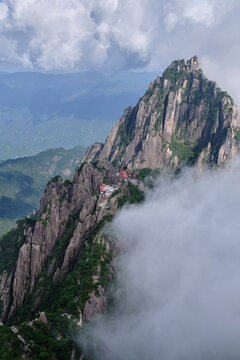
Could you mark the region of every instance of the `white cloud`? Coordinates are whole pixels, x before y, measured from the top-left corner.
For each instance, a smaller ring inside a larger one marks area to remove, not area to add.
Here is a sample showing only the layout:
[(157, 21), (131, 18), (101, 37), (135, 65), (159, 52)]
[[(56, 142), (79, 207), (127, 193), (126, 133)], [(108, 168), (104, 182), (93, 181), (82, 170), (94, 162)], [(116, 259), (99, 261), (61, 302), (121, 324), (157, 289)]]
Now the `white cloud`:
[(99, 67), (109, 60), (108, 50), (114, 52), (115, 48), (119, 48), (121, 52), (137, 54), (138, 58), (144, 60), (147, 55), (148, 42), (147, 31), (141, 28), (144, 22), (144, 6), (133, 1), (124, 1), (108, 0), (107, 2), (70, 0), (25, 0), (20, 2), (16, 0), (6, 0), (0, 6), (0, 30), (2, 37), (9, 40), (14, 48), (15, 58), (5, 48), (1, 55), (6, 61), (20, 63), (26, 67), (30, 65), (37, 68), (48, 70), (69, 70), (78, 68)]
[(2, 21), (6, 19), (8, 14), (8, 8), (4, 3), (0, 3), (0, 21)]
[[(213, 78), (212, 73), (217, 74), (216, 81), (232, 93), (240, 104), (239, 87), (239, 68), (238, 61), (239, 55), (238, 36), (240, 29), (239, 17), (240, 5), (238, 0), (128, 0), (4, 0), (0, 5), (0, 37), (1, 41), (0, 56), (0, 62), (19, 65), (27, 69), (54, 71), (73, 71), (94, 68), (118, 68), (122, 69), (137, 68), (162, 71), (175, 58), (188, 58), (196, 54), (203, 58), (203, 64), (212, 63), (211, 67), (206, 67), (209, 77)], [(232, 75), (236, 85), (231, 85)], [(223, 70), (220, 75), (217, 66)], [(219, 64), (213, 68), (213, 64)]]
[(240, 289), (239, 285), (240, 273), (240, 204), (240, 179), (239, 162), (230, 171), (220, 170), (205, 173), (198, 178), (191, 170), (187, 170), (181, 177), (172, 181), (168, 178), (159, 182), (158, 188), (143, 205), (123, 210), (115, 220), (113, 226), (114, 232), (119, 235), (126, 251), (122, 254), (118, 263), (118, 291), (116, 295), (117, 307), (105, 320), (100, 320), (96, 328), (91, 330), (90, 344), (97, 349), (95, 359), (123, 359), (136, 360), (140, 358), (144, 360), (186, 360), (195, 359), (214, 360), (239, 359), (240, 353), (239, 333), (240, 329)]
[(174, 0), (169, 2), (165, 7), (166, 15), (164, 22), (169, 30), (173, 29), (178, 22), (183, 25), (188, 22), (195, 24), (202, 24), (208, 27), (216, 24), (228, 10), (230, 10), (234, 4), (234, 1), (227, 2), (223, 0), (203, 0), (199, 1), (183, 0)]
[(185, 0), (160, 1), (152, 0), (112, 0), (102, 1), (92, 0), (88, 1), (82, 0), (5, 0), (0, 5), (0, 35), (10, 42), (11, 51), (3, 50), (2, 55), (6, 61), (20, 63), (24, 66), (28, 66), (48, 70), (60, 69), (65, 70), (102, 66), (110, 63), (113, 67), (112, 57), (117, 65), (117, 56), (120, 57), (120, 66), (130, 66), (133, 60), (133, 66), (143, 66), (155, 55), (155, 49), (159, 43), (163, 44), (166, 36), (164, 26), (173, 29), (179, 24), (184, 24), (188, 21), (194, 24), (199, 23), (207, 26), (214, 25), (217, 18), (219, 21), (229, 4), (233, 4), (234, 0), (228, 1), (218, 0), (218, 4), (213, 0), (209, 1), (203, 0), (196, 2)]

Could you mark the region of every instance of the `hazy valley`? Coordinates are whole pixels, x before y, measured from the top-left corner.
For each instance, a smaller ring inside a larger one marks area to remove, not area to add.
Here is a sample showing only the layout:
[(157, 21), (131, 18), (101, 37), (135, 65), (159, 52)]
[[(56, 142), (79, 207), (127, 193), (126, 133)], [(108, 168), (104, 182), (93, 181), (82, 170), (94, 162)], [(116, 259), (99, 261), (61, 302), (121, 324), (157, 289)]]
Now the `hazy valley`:
[(14, 226), (17, 219), (24, 216), (29, 216), (34, 212), (38, 211), (40, 198), (45, 187), (48, 181), (55, 176), (60, 175), (64, 179), (70, 178), (74, 173), (81, 160), (85, 148), (79, 147), (70, 150), (66, 150), (62, 148), (47, 150), (36, 155), (29, 157), (7, 160), (0, 163), (0, 233), (1, 235)]
[(32, 155), (50, 148), (62, 147), (69, 149), (78, 146), (86, 147), (96, 141), (104, 141), (112, 126), (121, 115), (124, 108), (130, 104), (134, 104), (140, 96), (153, 76), (153, 73), (136, 73), (128, 71), (118, 71), (103, 74), (99, 71), (87, 71), (82, 73), (70, 74), (53, 74), (30, 72), (0, 74), (0, 120), (0, 160)]

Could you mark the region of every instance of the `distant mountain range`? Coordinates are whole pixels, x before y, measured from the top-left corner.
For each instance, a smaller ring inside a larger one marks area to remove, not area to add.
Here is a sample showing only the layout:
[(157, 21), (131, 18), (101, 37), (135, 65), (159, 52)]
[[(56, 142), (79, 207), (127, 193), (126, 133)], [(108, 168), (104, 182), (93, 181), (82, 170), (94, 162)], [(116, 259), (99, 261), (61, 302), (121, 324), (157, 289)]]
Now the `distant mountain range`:
[(75, 147), (74, 149), (66, 150), (64, 148), (52, 149), (42, 152), (34, 156), (5, 161), (0, 163), (0, 235), (10, 229), (15, 223), (16, 219), (30, 214), (39, 207), (39, 200), (44, 188), (49, 180), (59, 174), (64, 179), (71, 177), (81, 160), (84, 150), (82, 147)]
[(135, 103), (153, 76), (151, 73), (117, 72), (105, 75), (97, 71), (88, 71), (74, 74), (55, 74), (27, 73), (0, 74), (0, 159), (4, 160), (21, 156), (29, 156), (46, 149), (59, 147), (70, 148), (80, 145), (85, 147), (96, 141), (103, 141), (113, 125), (122, 114), (123, 109), (130, 104)]

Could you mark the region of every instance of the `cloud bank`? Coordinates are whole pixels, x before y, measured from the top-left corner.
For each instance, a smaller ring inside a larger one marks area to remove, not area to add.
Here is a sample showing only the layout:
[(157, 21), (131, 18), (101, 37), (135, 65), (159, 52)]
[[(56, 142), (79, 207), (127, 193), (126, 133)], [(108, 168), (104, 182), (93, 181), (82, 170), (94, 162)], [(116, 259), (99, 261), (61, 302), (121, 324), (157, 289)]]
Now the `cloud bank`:
[(240, 31), (239, 15), (240, 9), (240, 2), (235, 0), (106, 0), (3, 0), (0, 4), (0, 64), (3, 68), (10, 65), (29, 70), (52, 71), (80, 71), (88, 69), (133, 69), (156, 70), (161, 73), (168, 64), (176, 58), (189, 58), (196, 54), (200, 56), (203, 67), (207, 74), (233, 95), (240, 103), (239, 88), (239, 81), (240, 77), (238, 35)]
[[(38, 68), (47, 70), (64, 69), (69, 70), (77, 68), (107, 65), (123, 67), (140, 67), (150, 64), (156, 64), (159, 55), (168, 58), (173, 49), (169, 50), (172, 41), (176, 42), (176, 36), (179, 42), (188, 38), (196, 44), (201, 36), (194, 37), (201, 30), (211, 29), (228, 24), (227, 14), (240, 10), (237, 0), (201, 0), (194, 2), (187, 0), (149, 0), (109, 0), (103, 1), (87, 0), (4, 0), (0, 5), (1, 61), (16, 62), (27, 68)], [(202, 44), (195, 45), (190, 43), (190, 51), (192, 56), (193, 48), (200, 49)], [(209, 39), (206, 39), (204, 46), (206, 49)], [(193, 37), (188, 33), (193, 32)], [(181, 46), (185, 47), (184, 41)]]
[(240, 170), (238, 162), (229, 171), (221, 170), (208, 172), (197, 178), (192, 171), (188, 170), (177, 180), (169, 179), (161, 180), (157, 188), (143, 205), (122, 210), (114, 221), (113, 229), (121, 238), (126, 251), (121, 256), (118, 263), (118, 290), (116, 294), (117, 308), (104, 320), (100, 321), (95, 329), (91, 331), (90, 343), (96, 347), (95, 359), (162, 360), (214, 360), (239, 359), (240, 355), (239, 335), (240, 331), (240, 204)]

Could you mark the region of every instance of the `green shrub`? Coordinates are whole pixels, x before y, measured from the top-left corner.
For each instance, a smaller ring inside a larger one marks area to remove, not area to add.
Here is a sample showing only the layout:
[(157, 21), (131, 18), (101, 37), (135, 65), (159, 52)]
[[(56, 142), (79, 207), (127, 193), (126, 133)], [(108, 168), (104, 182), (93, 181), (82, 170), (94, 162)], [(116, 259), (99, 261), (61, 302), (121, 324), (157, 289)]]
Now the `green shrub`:
[(22, 344), (20, 340), (18, 338), (17, 334), (14, 334), (12, 330), (7, 326), (3, 325), (5, 326), (0, 326), (0, 337), (1, 341), (0, 342), (0, 359), (3, 360), (18, 360), (22, 359), (23, 350), (22, 349)]
[(146, 177), (151, 175), (152, 171), (152, 169), (150, 168), (145, 168), (138, 170), (138, 179), (140, 180), (144, 180)]
[(26, 231), (30, 226), (34, 226), (35, 220), (29, 218), (25, 218), (17, 221), (17, 228), (10, 231), (6, 234), (1, 237), (0, 242), (0, 275), (4, 270), (10, 273), (18, 258), (19, 251), (25, 240), (24, 231)]
[(240, 129), (234, 129), (234, 136), (237, 147), (240, 143)]
[(136, 203), (140, 203), (144, 201), (145, 197), (144, 192), (140, 190), (138, 186), (137, 185), (133, 185), (130, 181), (129, 184), (129, 202), (132, 204)]
[(187, 162), (192, 158), (194, 154), (193, 150), (197, 143), (195, 142), (185, 141), (187, 142), (180, 142), (176, 140), (174, 136), (172, 136), (171, 140), (170, 147), (173, 153), (173, 156), (177, 156), (180, 164), (182, 162)]

